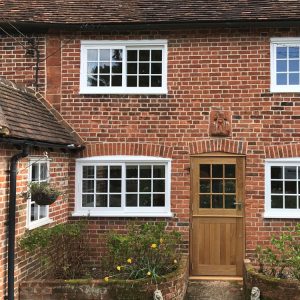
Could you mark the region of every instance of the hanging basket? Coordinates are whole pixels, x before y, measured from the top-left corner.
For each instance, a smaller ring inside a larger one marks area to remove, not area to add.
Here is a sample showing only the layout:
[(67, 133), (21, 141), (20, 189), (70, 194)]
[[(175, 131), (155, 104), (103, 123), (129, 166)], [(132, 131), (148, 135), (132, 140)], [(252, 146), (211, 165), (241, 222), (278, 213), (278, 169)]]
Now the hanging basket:
[(54, 203), (57, 199), (59, 197), (55, 194), (50, 194), (42, 192), (36, 192), (30, 196), (32, 197), (31, 198), (36, 204), (41, 205), (50, 205)]

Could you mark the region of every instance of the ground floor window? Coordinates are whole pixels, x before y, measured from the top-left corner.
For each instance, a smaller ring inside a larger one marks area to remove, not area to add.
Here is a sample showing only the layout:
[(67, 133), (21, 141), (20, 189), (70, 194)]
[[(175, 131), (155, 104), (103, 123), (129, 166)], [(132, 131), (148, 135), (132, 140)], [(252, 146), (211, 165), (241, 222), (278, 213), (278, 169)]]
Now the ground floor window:
[(276, 218), (300, 218), (300, 158), (289, 158), (285, 159), (271, 159), (266, 161), (265, 168), (265, 217)]
[[(38, 205), (29, 198), (28, 201), (27, 225), (30, 230), (37, 227), (48, 223), (51, 221), (49, 217), (49, 205)], [(29, 161), (29, 182), (47, 182), (49, 178), (49, 160), (45, 158), (36, 157), (38, 158), (31, 158)]]
[(116, 216), (170, 216), (170, 175), (171, 163), (170, 159), (140, 156), (113, 156), (107, 157), (94, 157), (78, 159), (76, 165), (76, 198), (75, 215)]

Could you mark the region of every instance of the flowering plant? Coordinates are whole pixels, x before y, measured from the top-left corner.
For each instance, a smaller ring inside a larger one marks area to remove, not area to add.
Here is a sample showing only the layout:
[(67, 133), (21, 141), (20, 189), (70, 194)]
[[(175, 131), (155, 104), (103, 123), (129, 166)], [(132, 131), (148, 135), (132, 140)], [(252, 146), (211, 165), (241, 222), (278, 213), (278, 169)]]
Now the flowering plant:
[(109, 254), (106, 259), (108, 272), (106, 277), (103, 279), (107, 282), (110, 278), (127, 279), (151, 278), (155, 283), (160, 276), (170, 273), (176, 269), (180, 258), (178, 247), (180, 243), (181, 237), (179, 233), (175, 231), (166, 231), (166, 223), (159, 223), (155, 224), (148, 223), (140, 225), (131, 225), (127, 234), (119, 234), (112, 232), (108, 235), (108, 242)]

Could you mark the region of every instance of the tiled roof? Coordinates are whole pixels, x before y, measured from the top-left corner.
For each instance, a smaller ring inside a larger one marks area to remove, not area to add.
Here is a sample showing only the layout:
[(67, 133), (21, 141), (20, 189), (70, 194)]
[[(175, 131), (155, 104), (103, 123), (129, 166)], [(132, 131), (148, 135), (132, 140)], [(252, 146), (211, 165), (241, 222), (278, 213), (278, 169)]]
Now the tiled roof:
[(115, 0), (111, 1), (107, 0), (74, 0), (70, 1), (66, 0), (0, 0), (0, 16), (11, 22), (23, 22), (75, 24), (81, 24), (86, 23), (93, 24), (148, 23), (166, 23), (189, 22), (209, 22), (271, 20), (300, 20), (300, 0), (187, 0)]
[(17, 85), (0, 77), (0, 136), (5, 137), (29, 140), (57, 144), (68, 145), (70, 144), (79, 145), (83, 143), (79, 136), (73, 132), (69, 125), (64, 121), (60, 115), (39, 93), (35, 93), (31, 90)]

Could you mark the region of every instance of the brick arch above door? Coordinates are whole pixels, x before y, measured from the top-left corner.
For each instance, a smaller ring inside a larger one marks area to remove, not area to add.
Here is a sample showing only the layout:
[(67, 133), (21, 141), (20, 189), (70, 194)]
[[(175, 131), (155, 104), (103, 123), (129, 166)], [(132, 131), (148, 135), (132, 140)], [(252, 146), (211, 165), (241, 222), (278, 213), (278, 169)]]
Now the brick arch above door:
[(158, 144), (144, 143), (93, 143), (87, 144), (85, 150), (81, 153), (81, 157), (101, 156), (112, 155), (122, 155), (143, 156), (150, 156), (170, 158), (172, 157), (173, 149), (174, 148)]
[(300, 157), (300, 143), (292, 143), (290, 144), (283, 144), (266, 146), (265, 149), (265, 154), (266, 158), (285, 158)]
[(218, 152), (231, 153), (241, 155), (245, 155), (247, 152), (247, 142), (243, 141), (239, 141), (227, 139), (209, 139), (205, 140), (202, 140), (189, 143), (189, 147), (190, 155), (205, 153), (212, 152)]

